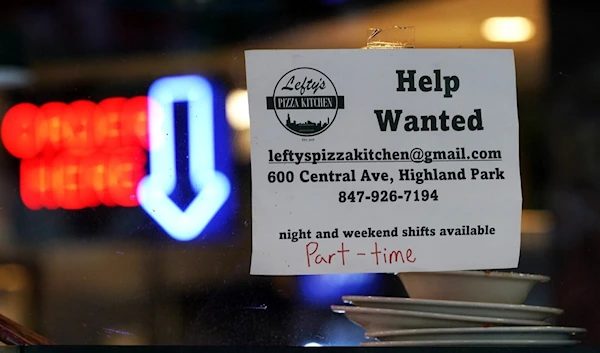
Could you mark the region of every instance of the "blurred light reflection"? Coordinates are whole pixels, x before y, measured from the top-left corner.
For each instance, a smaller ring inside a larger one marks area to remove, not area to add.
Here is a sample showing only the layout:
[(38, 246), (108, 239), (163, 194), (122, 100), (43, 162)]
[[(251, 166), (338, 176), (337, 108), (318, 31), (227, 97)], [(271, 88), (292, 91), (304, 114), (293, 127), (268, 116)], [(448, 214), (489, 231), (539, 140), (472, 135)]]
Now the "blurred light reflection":
[(304, 276), (300, 278), (301, 288), (302, 294), (306, 301), (316, 304), (325, 303), (332, 304), (340, 301), (343, 295), (373, 295), (376, 289), (378, 283), (377, 278), (377, 274), (366, 273), (362, 274), (339, 274), (317, 275)]
[(524, 17), (494, 17), (484, 20), (481, 26), (481, 32), (485, 39), (492, 42), (508, 42), (512, 43), (517, 42), (525, 42), (533, 38), (535, 34), (535, 26), (532, 21)]

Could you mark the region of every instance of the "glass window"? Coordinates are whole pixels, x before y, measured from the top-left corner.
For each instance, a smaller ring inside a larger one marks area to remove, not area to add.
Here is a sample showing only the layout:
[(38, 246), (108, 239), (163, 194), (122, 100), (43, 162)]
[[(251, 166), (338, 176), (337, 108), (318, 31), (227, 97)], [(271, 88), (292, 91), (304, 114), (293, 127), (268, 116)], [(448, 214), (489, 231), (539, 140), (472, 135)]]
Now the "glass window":
[[(600, 101), (600, 58), (589, 38), (598, 24), (591, 3), (566, 4), (556, 0), (429, 0), (311, 0), (307, 1), (247, 0), (25, 0), (4, 3), (0, 12), (0, 255), (0, 314), (57, 343), (92, 345), (227, 345), (356, 346), (365, 341), (364, 329), (329, 308), (347, 294), (396, 297), (408, 295), (399, 277), (388, 274), (359, 274), (271, 277), (249, 275), (252, 239), (249, 117), (244, 60), (244, 49), (365, 48), (370, 27), (414, 26), (416, 48), (513, 48), (517, 74), (523, 209), (520, 262), (516, 272), (548, 275), (552, 281), (533, 288), (525, 304), (564, 309), (551, 324), (588, 329), (581, 341), (592, 346), (600, 344), (600, 307), (594, 303), (599, 294), (600, 210), (600, 124), (597, 107)], [(186, 86), (198, 95), (211, 95), (213, 110), (205, 113), (180, 100), (173, 104), (173, 151), (150, 161), (149, 153), (148, 97), (181, 91)], [(202, 232), (192, 235), (171, 216), (191, 205), (201, 192), (189, 162), (190, 153), (212, 156), (216, 168), (228, 182), (219, 187), (223, 200), (211, 203), (214, 211), (189, 219)], [(163, 167), (166, 202), (141, 207), (139, 185), (147, 175), (151, 162)], [(189, 114), (210, 114), (210, 131), (190, 128)], [(207, 85), (188, 79), (203, 76)], [(214, 152), (205, 142), (213, 138)]]

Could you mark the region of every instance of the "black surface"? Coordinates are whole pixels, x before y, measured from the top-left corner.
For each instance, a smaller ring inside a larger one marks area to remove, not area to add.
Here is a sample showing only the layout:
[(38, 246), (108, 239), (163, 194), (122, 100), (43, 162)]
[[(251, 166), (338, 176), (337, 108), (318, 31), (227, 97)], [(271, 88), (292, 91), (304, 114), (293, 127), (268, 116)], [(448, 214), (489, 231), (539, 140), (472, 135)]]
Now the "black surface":
[(509, 352), (524, 353), (528, 352), (535, 353), (556, 353), (561, 352), (584, 353), (600, 352), (600, 349), (595, 349), (587, 347), (573, 347), (565, 348), (561, 347), (537, 348), (397, 348), (393, 347), (385, 348), (337, 347), (242, 347), (236, 346), (222, 347), (160, 346), (149, 347), (103, 346), (60, 346), (44, 347), (40, 346), (38, 347), (19, 347), (19, 351), (11, 350), (0, 350), (1, 353), (17, 353), (103, 353), (107, 352), (114, 353), (119, 353), (123, 352), (132, 353), (190, 353), (203, 352), (226, 353), (233, 352), (278, 353), (296, 353), (308, 351), (312, 353), (325, 352), (333, 353), (350, 352), (362, 353), (373, 352), (396, 352), (401, 350), (404, 353), (419, 353), (432, 352), (445, 353), (454, 352), (469, 353), (473, 352), (500, 353)]
[[(375, 9), (381, 4), (407, 0), (292, 0), (288, 1), (272, 0), (171, 0), (24, 0), (3, 2), (0, 19), (7, 29), (15, 33), (24, 49), (20, 54), (35, 60), (96, 57), (119, 57), (124, 54), (147, 52), (161, 53), (182, 50), (204, 50), (256, 38), (268, 38), (271, 34), (303, 23), (327, 18), (344, 13)], [(3, 41), (0, 30), (0, 61), (14, 61), (11, 56), (3, 55), (2, 46), (6, 46), (8, 42)], [(39, 26), (43, 22), (44, 30)], [(21, 61), (26, 59), (18, 57)]]

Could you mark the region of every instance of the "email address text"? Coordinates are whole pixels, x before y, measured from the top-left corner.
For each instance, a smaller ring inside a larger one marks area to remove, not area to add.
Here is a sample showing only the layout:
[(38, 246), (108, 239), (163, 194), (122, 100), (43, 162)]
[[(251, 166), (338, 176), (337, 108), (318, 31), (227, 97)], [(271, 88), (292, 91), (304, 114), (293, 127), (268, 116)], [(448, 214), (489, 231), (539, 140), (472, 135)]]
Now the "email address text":
[(459, 161), (502, 161), (502, 151), (493, 149), (482, 149), (469, 151), (464, 147), (457, 147), (453, 149), (443, 150), (425, 150), (418, 147), (409, 150), (392, 150), (384, 148), (380, 149), (356, 148), (352, 150), (344, 151), (331, 151), (324, 149), (320, 151), (306, 152), (299, 152), (288, 149), (278, 152), (272, 150), (268, 150), (269, 160), (269, 164), (297, 164), (346, 163), (389, 162), (402, 162), (425, 163)]

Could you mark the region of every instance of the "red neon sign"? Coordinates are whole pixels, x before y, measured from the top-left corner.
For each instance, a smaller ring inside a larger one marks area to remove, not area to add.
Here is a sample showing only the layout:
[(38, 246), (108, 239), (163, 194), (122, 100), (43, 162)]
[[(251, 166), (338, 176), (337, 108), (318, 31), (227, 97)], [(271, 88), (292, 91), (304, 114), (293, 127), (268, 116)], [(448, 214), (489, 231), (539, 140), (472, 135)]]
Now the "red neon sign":
[(39, 107), (28, 103), (22, 103), (13, 107), (5, 114), (1, 129), (1, 138), (6, 149), (14, 156), (21, 159), (20, 175), (21, 195), (24, 204), (31, 209), (50, 208), (79, 209), (101, 205), (130, 207), (138, 205), (136, 190), (139, 181), (145, 174), (146, 152), (148, 148), (147, 97), (136, 97), (129, 99), (119, 97), (106, 99), (97, 104), (90, 101), (80, 100), (67, 104), (59, 102), (47, 103)]

